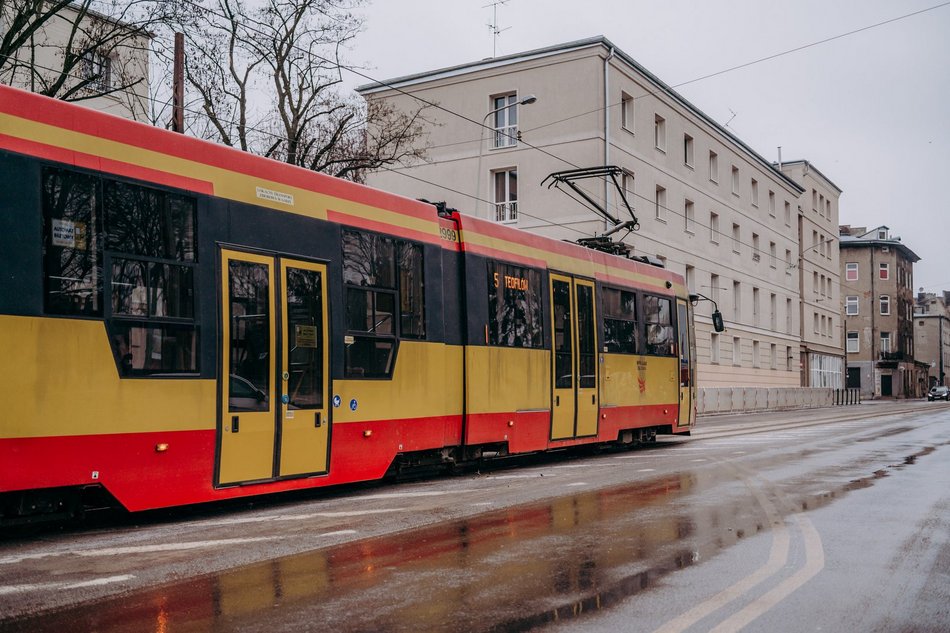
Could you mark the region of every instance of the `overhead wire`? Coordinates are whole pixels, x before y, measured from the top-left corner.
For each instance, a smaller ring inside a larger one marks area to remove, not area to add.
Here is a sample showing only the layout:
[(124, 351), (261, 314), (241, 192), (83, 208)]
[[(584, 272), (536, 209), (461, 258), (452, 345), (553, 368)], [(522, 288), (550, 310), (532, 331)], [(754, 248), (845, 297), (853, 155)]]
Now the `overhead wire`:
[[(948, 1), (886, 20), (763, 57), (725, 69), (673, 85), (673, 89), (747, 67), (885, 25), (950, 5)], [(385, 81), (379, 80), (353, 67), (322, 56), (311, 50), (293, 45), (294, 49), (322, 62), (335, 64), (341, 69), (415, 100), (427, 106), (432, 107), (469, 122), (479, 127), (493, 132), (497, 131), (494, 127), (466, 116), (436, 103), (404, 90)], [(621, 105), (622, 101), (583, 113), (523, 130), (528, 132)], [(519, 138), (518, 142), (532, 149), (575, 168), (580, 168), (576, 164), (541, 147)], [(181, 0), (183, 3), (221, 18), (227, 19), (226, 15), (209, 8), (193, 0)], [(281, 140), (289, 140), (284, 136), (252, 126), (244, 125), (248, 129)], [(479, 200), (470, 194), (464, 194), (447, 186), (425, 181), (434, 186)], [(139, 98), (167, 107), (167, 103), (145, 95), (133, 95)], [(658, 207), (675, 216), (685, 218), (685, 214), (664, 205)], [(656, 206), (656, 201), (635, 192), (629, 192), (635, 197)], [(738, 244), (746, 246), (761, 254), (763, 250), (739, 239)], [(692, 222), (701, 228), (713, 230), (711, 226), (698, 221), (694, 218)], [(246, 23), (247, 30), (266, 35), (264, 31)], [(660, 93), (659, 91), (636, 96), (635, 99), (650, 97)], [(401, 171), (387, 167), (387, 171), (409, 176)], [(202, 111), (186, 108), (192, 114), (203, 115)], [(621, 210), (617, 204), (604, 201), (609, 205)], [(460, 141), (446, 146), (476, 141), (471, 141)], [(237, 122), (224, 120), (234, 126)], [(75, 75), (69, 75), (81, 79), (86, 79)], [(333, 17), (321, 11), (327, 17)], [(491, 204), (490, 201), (478, 200)], [(47, 69), (55, 72), (55, 69)]]

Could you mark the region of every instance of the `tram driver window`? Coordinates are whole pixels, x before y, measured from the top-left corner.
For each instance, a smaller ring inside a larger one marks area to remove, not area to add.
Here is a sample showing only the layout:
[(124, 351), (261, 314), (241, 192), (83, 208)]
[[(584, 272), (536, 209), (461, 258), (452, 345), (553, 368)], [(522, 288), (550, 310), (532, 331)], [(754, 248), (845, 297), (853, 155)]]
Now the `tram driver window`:
[(613, 353), (634, 354), (638, 352), (636, 310), (636, 296), (635, 292), (609, 288), (603, 288), (602, 292), (604, 337), (603, 349), (605, 353)]
[(643, 297), (644, 311), (644, 318), (646, 325), (646, 354), (655, 355), (669, 356), (674, 354), (674, 341), (672, 319), (672, 303), (670, 299), (646, 295)]
[(344, 230), (342, 234), (343, 258), (343, 276), (346, 302), (345, 375), (352, 378), (385, 378), (391, 375), (394, 363), (396, 340), (402, 338), (424, 339), (425, 333), (423, 251), (420, 245), (372, 233)]

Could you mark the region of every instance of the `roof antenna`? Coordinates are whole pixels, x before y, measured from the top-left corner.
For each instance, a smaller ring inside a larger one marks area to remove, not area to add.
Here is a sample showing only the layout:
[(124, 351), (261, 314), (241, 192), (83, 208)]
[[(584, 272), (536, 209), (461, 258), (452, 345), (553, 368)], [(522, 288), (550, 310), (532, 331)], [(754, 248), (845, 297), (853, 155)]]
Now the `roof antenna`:
[(498, 38), (501, 33), (510, 29), (512, 27), (507, 27), (503, 29), (499, 28), (497, 16), (497, 10), (499, 5), (506, 5), (509, 0), (495, 0), (489, 4), (483, 6), (482, 8), (493, 7), (493, 18), (491, 24), (487, 24), (493, 36), (493, 53), (492, 58), (496, 57), (497, 51), (497, 44)]
[(730, 108), (729, 109), (729, 110), (732, 115), (724, 124), (724, 127), (729, 128), (729, 124), (737, 115), (737, 113)]

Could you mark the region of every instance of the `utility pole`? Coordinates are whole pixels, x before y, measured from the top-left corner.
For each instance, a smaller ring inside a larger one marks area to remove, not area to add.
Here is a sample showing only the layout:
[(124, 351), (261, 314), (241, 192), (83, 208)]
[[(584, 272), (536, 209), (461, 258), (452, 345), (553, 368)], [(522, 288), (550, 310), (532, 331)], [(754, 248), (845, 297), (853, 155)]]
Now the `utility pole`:
[(173, 91), (173, 107), (172, 130), (179, 133), (184, 133), (183, 113), (184, 109), (184, 38), (183, 33), (175, 33), (174, 48)]

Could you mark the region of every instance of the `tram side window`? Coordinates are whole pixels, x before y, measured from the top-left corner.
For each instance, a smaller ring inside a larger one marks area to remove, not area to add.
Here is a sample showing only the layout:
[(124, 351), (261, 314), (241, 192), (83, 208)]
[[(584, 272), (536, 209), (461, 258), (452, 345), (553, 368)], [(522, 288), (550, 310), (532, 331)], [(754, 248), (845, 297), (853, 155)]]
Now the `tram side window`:
[(644, 313), (644, 318), (646, 325), (646, 354), (669, 356), (674, 354), (674, 335), (672, 321), (672, 303), (670, 299), (646, 295), (643, 297)]
[(604, 287), (602, 291), (604, 338), (603, 352), (610, 353), (637, 354), (638, 350), (636, 304), (636, 296), (634, 292)]
[(43, 173), (44, 251), (45, 279), (45, 312), (53, 314), (88, 316), (102, 316), (103, 254), (98, 179), (92, 176), (47, 167)]
[(196, 199), (186, 196), (52, 167), (43, 168), (44, 245), (46, 296), (46, 313), (105, 317), (119, 371), (122, 376), (197, 373), (198, 343), (194, 295), (196, 268), (195, 243)]
[(345, 376), (351, 377), (384, 378), (390, 376), (393, 368), (395, 341), (399, 338), (425, 339), (425, 325), (423, 263), (423, 251), (420, 245), (372, 233), (344, 230), (342, 235), (343, 249), (343, 273), (346, 301)]
[(543, 320), (540, 287), (541, 276), (539, 271), (499, 262), (488, 261), (488, 343), (492, 345), (525, 348), (539, 348), (543, 346), (542, 326)]

